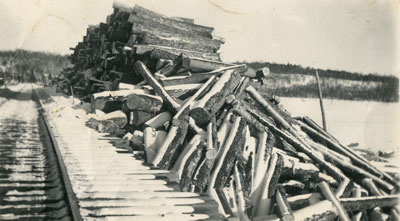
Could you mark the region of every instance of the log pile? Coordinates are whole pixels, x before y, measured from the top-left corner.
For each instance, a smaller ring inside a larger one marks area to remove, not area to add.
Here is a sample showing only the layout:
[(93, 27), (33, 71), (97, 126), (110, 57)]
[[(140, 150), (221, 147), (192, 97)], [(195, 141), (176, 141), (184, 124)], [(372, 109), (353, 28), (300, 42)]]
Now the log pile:
[(83, 41), (76, 46), (71, 57), (74, 67), (65, 71), (65, 75), (59, 86), (68, 93), (73, 92), (84, 101), (90, 101), (92, 113), (87, 125), (101, 131), (119, 135), (127, 141), (124, 145), (129, 149), (143, 152), (145, 162), (157, 168), (169, 170), (169, 182), (175, 182), (181, 191), (208, 193), (218, 203), (220, 213), (228, 217), (237, 217), (243, 220), (299, 220), (326, 219), (359, 220), (371, 217), (398, 219), (400, 210), (397, 205), (399, 197), (397, 181), (390, 175), (378, 169), (325, 131), (308, 117), (294, 118), (286, 111), (275, 97), (267, 92), (260, 92), (256, 73), (266, 73), (264, 69), (249, 74), (246, 65), (235, 65), (222, 62), (217, 52), (223, 40), (212, 35), (212, 28), (194, 24), (192, 19), (168, 17), (137, 6), (132, 8), (114, 3), (114, 13), (108, 16), (106, 23), (89, 27)]

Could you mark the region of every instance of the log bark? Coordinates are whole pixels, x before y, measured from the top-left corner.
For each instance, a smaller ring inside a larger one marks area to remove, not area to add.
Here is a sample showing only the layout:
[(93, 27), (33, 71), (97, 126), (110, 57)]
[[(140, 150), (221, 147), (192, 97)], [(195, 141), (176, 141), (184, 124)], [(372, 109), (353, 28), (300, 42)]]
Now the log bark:
[(217, 50), (219, 49), (221, 42), (219, 41), (204, 37), (191, 32), (170, 26), (158, 23), (150, 20), (146, 20), (136, 15), (132, 14), (129, 16), (129, 20), (132, 24), (132, 33), (137, 34), (146, 34), (148, 33), (153, 35), (162, 37), (167, 38), (173, 38), (185, 42), (192, 42), (198, 45), (209, 45), (213, 47)]
[(236, 186), (235, 191), (235, 196), (237, 203), (237, 207), (238, 207), (237, 211), (239, 219), (244, 221), (249, 220), (247, 215), (246, 212), (246, 205), (244, 193), (242, 185), (243, 182), (239, 173), (237, 165), (235, 165), (234, 168), (234, 178)]
[(225, 184), (227, 179), (230, 174), (234, 161), (236, 157), (236, 151), (240, 151), (240, 145), (239, 141), (241, 140), (241, 131), (244, 127), (244, 122), (241, 118), (236, 116), (230, 133), (223, 147), (221, 147), (216, 158), (214, 171), (212, 172), (210, 180), (208, 187), (208, 193), (211, 189), (215, 189), (222, 188)]
[(272, 143), (271, 141), (272, 145), (267, 145), (267, 141), (269, 137), (270, 141), (274, 139), (268, 136), (271, 135), (269, 136), (273, 135), (267, 131), (261, 131), (258, 137), (258, 141), (259, 141), (255, 157), (255, 162), (254, 171), (253, 178), (254, 176), (254, 181), (252, 189), (251, 198), (253, 204), (257, 204), (260, 195), (262, 190), (262, 185), (266, 171), (267, 171), (270, 159), (270, 154), (271, 156), (273, 141)]
[(180, 125), (178, 126), (175, 125), (171, 126), (164, 143), (160, 148), (159, 152), (157, 152), (152, 162), (153, 166), (158, 166), (159, 168), (168, 169), (170, 162), (170, 161), (174, 155), (177, 149), (183, 142), (186, 136), (187, 131), (188, 127), (188, 116), (187, 114), (188, 110), (182, 114), (182, 119), (180, 119)]
[(160, 80), (161, 84), (165, 86), (171, 86), (181, 84), (188, 84), (201, 83), (209, 79), (210, 77), (215, 76), (219, 76), (222, 74), (220, 73), (197, 73), (190, 76), (178, 76), (162, 78)]
[(176, 113), (180, 106), (167, 92), (157, 80), (153, 77), (151, 73), (147, 68), (141, 61), (137, 61), (134, 65), (135, 71), (141, 74), (146, 81), (163, 100), (168, 106), (168, 107), (172, 113)]
[(203, 45), (196, 44), (188, 41), (182, 41), (178, 39), (163, 37), (148, 33), (141, 33), (137, 40), (139, 44), (158, 45), (188, 50), (196, 51), (204, 53), (216, 53), (218, 49), (217, 49), (212, 46), (203, 44)]
[(206, 153), (204, 161), (202, 163), (199, 168), (198, 173), (195, 178), (196, 181), (195, 184), (200, 190), (202, 192), (206, 190), (206, 187), (208, 183), (209, 177), (211, 173), (212, 168), (214, 165), (215, 160), (218, 153), (218, 148), (217, 150), (215, 140), (213, 137), (214, 131), (212, 122), (210, 122), (207, 128), (207, 138)]
[(205, 144), (202, 140), (199, 145), (196, 148), (188, 159), (186, 163), (182, 172), (180, 183), (180, 190), (186, 192), (188, 192), (192, 183), (193, 176), (197, 166), (201, 159), (204, 154), (205, 146)]
[[(237, 66), (234, 64), (226, 63), (218, 61), (209, 60), (198, 58), (185, 56), (184, 55), (182, 64), (184, 68), (190, 69), (206, 71), (212, 71), (221, 68), (226, 68), (234, 66)], [(209, 51), (204, 51), (207, 52), (211, 52)]]
[(196, 134), (184, 148), (177, 159), (174, 163), (172, 169), (171, 167), (170, 173), (166, 176), (168, 176), (170, 182), (175, 182), (179, 183), (181, 179), (182, 173), (184, 169), (184, 167), (189, 158), (192, 154), (198, 147), (202, 141), (202, 135), (198, 134)]
[(268, 168), (268, 169), (265, 174), (265, 178), (262, 185), (262, 189), (260, 197), (256, 208), (255, 211), (256, 216), (261, 216), (268, 215), (270, 210), (271, 198), (275, 193), (276, 187), (277, 189), (278, 180), (281, 174), (283, 163), (282, 157), (281, 156), (277, 154), (273, 154), (269, 163)]
[(130, 110), (135, 110), (147, 112), (152, 113), (159, 113), (162, 107), (163, 103), (163, 101), (161, 97), (152, 95), (144, 94), (131, 94), (126, 97), (126, 107)]
[(398, 205), (398, 203), (400, 199), (400, 195), (396, 195), (374, 196), (370, 196), (351, 198), (343, 198), (339, 199), (340, 202), (345, 209), (345, 210), (350, 211), (360, 211), (372, 209), (376, 207), (386, 208), (387, 207), (392, 207)]
[[(185, 54), (191, 57), (195, 57), (216, 61), (220, 61), (220, 58), (218, 54), (214, 53), (205, 53), (197, 51), (190, 50), (178, 48), (156, 45), (142, 45), (134, 43), (133, 42), (134, 53), (137, 55), (142, 55), (148, 53), (149, 53), (151, 58), (156, 59), (163, 59), (174, 60), (180, 56), (181, 54)], [(136, 35), (131, 35), (134, 36)]]
[(199, 100), (193, 105), (190, 114), (195, 121), (199, 125), (203, 125), (207, 124), (211, 117), (222, 107), (225, 102), (226, 96), (230, 94), (239, 82), (239, 74), (230, 70), (228, 70), (220, 77), (208, 93), (206, 94)]
[(213, 37), (212, 36), (213, 28), (194, 24), (181, 21), (162, 15), (149, 10), (137, 5), (134, 5), (136, 6), (132, 9), (132, 13), (143, 18), (147, 20), (153, 21), (158, 23), (167, 25), (173, 27), (178, 28), (182, 30), (186, 30), (192, 33), (196, 33), (196, 34), (209, 38)]
[(236, 158), (241, 155), (244, 143), (244, 140), (242, 136), (242, 132), (245, 126), (245, 121), (239, 117), (237, 117), (232, 127), (229, 137), (228, 137), (223, 149), (220, 151), (224, 151), (226, 153), (224, 157), (220, 156), (215, 172), (217, 172), (217, 177), (215, 177), (215, 183), (213, 187), (217, 189), (222, 188), (226, 183), (229, 177), (233, 167)]
[(191, 96), (202, 87), (202, 84), (184, 84), (180, 85), (174, 85), (163, 87), (172, 98), (176, 98), (185, 99)]
[(314, 164), (308, 163), (304, 163), (297, 161), (295, 161), (291, 160), (283, 155), (283, 163), (282, 176), (292, 177), (301, 179), (302, 181), (309, 180), (316, 180), (319, 176), (319, 170)]

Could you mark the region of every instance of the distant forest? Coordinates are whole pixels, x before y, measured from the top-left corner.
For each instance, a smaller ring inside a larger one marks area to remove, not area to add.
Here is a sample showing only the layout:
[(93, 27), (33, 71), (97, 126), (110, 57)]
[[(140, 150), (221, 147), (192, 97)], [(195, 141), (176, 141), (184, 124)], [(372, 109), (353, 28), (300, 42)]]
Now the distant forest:
[(70, 63), (67, 57), (69, 56), (50, 53), (42, 52), (38, 52), (23, 50), (12, 50), (7, 51), (0, 51), (0, 64), (1, 68), (0, 70), (5, 76), (9, 80), (13, 79), (21, 81), (40, 81), (45, 77), (51, 79), (55, 77), (66, 67), (70, 66)]
[(267, 67), (270, 69), (271, 75), (265, 83), (265, 89), (280, 96), (287, 97), (317, 97), (318, 93), (316, 88), (315, 73), (317, 70), (321, 81), (322, 90), (324, 97), (335, 99), (356, 100), (369, 100), (389, 102), (399, 102), (399, 79), (391, 75), (379, 75), (374, 73), (366, 74), (356, 73), (338, 70), (329, 70), (317, 69), (309, 67), (303, 67), (299, 65), (289, 64), (281, 64), (266, 62), (237, 62), (244, 63), (251, 68), (256, 69)]

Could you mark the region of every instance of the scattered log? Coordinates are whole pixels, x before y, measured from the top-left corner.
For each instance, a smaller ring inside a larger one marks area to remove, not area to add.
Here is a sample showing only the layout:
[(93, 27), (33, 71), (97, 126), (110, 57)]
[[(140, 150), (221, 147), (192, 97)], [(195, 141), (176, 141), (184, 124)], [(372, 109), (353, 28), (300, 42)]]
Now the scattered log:
[(294, 218), (293, 213), (286, 197), (285, 193), (280, 190), (280, 188), (279, 188), (276, 190), (275, 199), (278, 209), (278, 214), (282, 221), (294, 221)]
[(134, 63), (135, 71), (141, 74), (148, 83), (150, 85), (151, 85), (154, 90), (164, 101), (169, 107), (172, 113), (176, 113), (180, 106), (166, 91), (161, 85), (152, 75), (148, 69), (141, 61), (138, 61)]
[(180, 190), (186, 192), (188, 192), (190, 187), (192, 184), (192, 179), (196, 168), (203, 154), (204, 154), (205, 144), (202, 140), (200, 143), (192, 153), (188, 160), (187, 161), (182, 172), (181, 178), (180, 181)]
[(319, 174), (319, 170), (314, 164), (308, 163), (303, 163), (298, 161), (294, 161), (284, 155), (280, 155), (283, 157), (283, 163), (282, 176), (286, 176), (290, 177), (301, 178), (301, 180), (307, 180), (312, 179), (314, 180), (318, 178)]
[[(170, 161), (178, 147), (182, 144), (185, 138), (187, 132), (188, 126), (188, 120), (180, 120), (181, 123), (177, 126), (175, 125), (171, 126), (164, 143), (160, 148), (160, 149), (155, 156), (152, 162), (151, 162), (153, 166), (156, 166), (160, 168), (167, 169), (169, 165)], [(188, 114), (182, 114), (183, 117), (186, 118)]]
[(214, 131), (212, 122), (210, 122), (207, 128), (207, 141), (205, 158), (203, 162), (199, 167), (198, 173), (195, 178), (196, 182), (195, 184), (201, 191), (205, 191), (207, 186), (209, 177), (211, 173), (212, 168), (214, 165), (215, 160), (219, 150), (215, 149), (216, 145), (213, 138)]
[(181, 154), (180, 154), (178, 158), (175, 162), (168, 175), (168, 178), (170, 182), (179, 182), (181, 178), (182, 173), (186, 164), (186, 163), (191, 155), (198, 147), (202, 141), (202, 135), (198, 134), (196, 134), (184, 148)]
[(350, 219), (346, 211), (343, 207), (342, 205), (334, 195), (331, 190), (329, 186), (326, 182), (320, 182), (318, 185), (321, 191), (323, 196), (327, 199), (333, 203), (333, 204), (337, 209), (339, 216), (340, 219), (343, 220), (350, 221)]
[(271, 203), (271, 198), (275, 193), (275, 191), (277, 187), (278, 180), (280, 176), (283, 164), (283, 161), (281, 156), (277, 154), (273, 154), (269, 163), (268, 168), (268, 169), (265, 174), (265, 178), (262, 185), (262, 191), (256, 208), (255, 211), (256, 216), (264, 216), (269, 214)]
[(343, 198), (339, 199), (340, 202), (345, 210), (350, 211), (362, 211), (372, 209), (376, 207), (387, 208), (393, 207), (397, 205), (400, 199), (400, 195), (396, 195), (374, 196), (370, 196), (351, 198)]
[(216, 114), (215, 113), (224, 105), (226, 96), (230, 94), (239, 82), (239, 74), (230, 70), (228, 70), (219, 78), (210, 91), (194, 104), (190, 113), (191, 117), (193, 118), (198, 125), (205, 125), (210, 120), (211, 116)]
[(249, 220), (247, 215), (246, 214), (246, 205), (245, 198), (243, 192), (242, 181), (238, 169), (237, 165), (235, 165), (234, 168), (234, 178), (236, 186), (235, 193), (236, 200), (238, 205), (238, 216), (240, 220), (245, 220), (243, 221)]

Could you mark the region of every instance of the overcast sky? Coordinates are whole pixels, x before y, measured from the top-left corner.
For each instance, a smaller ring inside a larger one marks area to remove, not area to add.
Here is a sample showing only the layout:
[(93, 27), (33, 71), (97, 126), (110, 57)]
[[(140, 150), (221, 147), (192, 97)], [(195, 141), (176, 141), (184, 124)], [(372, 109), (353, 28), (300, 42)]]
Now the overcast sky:
[[(216, 35), (223, 37), (227, 41), (221, 50), (224, 61), (268, 61), (282, 63), (292, 63), (307, 66), (362, 72), (374, 72), (400, 75), (400, 43), (400, 0), (371, 1), (357, 0), (337, 0), (333, 1), (309, 0), (296, 1), (282, 0), (261, 1), (235, 0), (199, 0), (195, 1), (181, 0), (118, 0), (133, 6), (136, 3), (150, 9), (167, 15), (194, 18), (196, 23), (214, 27)], [(105, 21), (107, 15), (112, 13), (112, 0), (0, 0), (0, 50), (18, 48), (63, 53), (70, 53), (69, 47), (74, 47), (82, 38), (89, 24), (97, 24)]]

